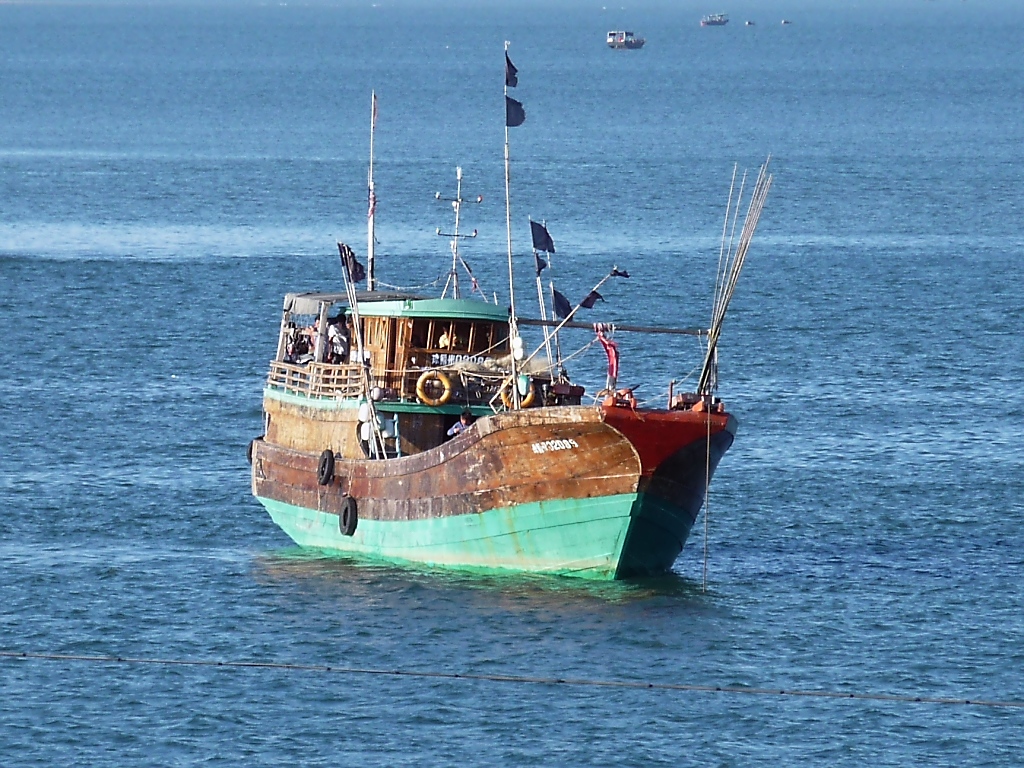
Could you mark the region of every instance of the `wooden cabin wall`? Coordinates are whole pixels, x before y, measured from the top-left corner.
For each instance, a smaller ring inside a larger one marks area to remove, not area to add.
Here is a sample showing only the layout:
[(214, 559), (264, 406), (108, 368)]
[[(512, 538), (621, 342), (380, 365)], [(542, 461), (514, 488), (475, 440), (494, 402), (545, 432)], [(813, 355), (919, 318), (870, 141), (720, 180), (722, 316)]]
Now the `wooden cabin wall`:
[(328, 411), (317, 408), (295, 405), (265, 398), (264, 407), (268, 421), (266, 433), (266, 441), (300, 451), (317, 454), (329, 448), (340, 456), (351, 458), (362, 458), (363, 454), (358, 442), (357, 410), (351, 409)]

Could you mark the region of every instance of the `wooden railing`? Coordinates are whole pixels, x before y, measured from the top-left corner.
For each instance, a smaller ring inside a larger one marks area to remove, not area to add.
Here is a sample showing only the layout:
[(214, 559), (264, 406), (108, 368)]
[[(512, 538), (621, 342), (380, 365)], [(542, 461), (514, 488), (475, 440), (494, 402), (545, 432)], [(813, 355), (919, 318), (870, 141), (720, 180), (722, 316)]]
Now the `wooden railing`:
[(299, 365), (272, 360), (267, 381), (268, 385), (285, 391), (310, 397), (323, 398), (357, 398), (361, 392), (360, 367), (355, 364), (345, 364), (337, 365), (311, 362), (304, 365)]
[[(311, 362), (301, 365), (272, 360), (267, 381), (267, 386), (307, 397), (340, 399), (360, 397), (362, 392), (361, 371), (357, 364), (332, 364)], [(453, 387), (453, 402), (483, 404), (489, 402), (497, 392), (502, 379), (493, 375), (485, 377), (472, 374), (466, 375), (465, 383), (456, 370), (440, 368), (448, 377)], [(370, 386), (380, 386), (384, 391), (386, 400), (417, 401), (416, 383), (426, 368), (401, 370), (375, 371), (371, 373)]]

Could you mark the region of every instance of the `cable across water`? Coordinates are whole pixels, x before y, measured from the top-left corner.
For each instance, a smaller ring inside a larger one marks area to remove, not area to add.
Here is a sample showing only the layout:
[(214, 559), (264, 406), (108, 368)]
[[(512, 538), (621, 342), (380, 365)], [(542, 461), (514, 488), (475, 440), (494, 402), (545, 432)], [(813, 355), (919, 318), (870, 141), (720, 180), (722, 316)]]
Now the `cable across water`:
[(261, 661), (207, 660), (174, 659), (44, 653), (37, 652), (0, 651), (0, 658), (11, 659), (116, 664), (209, 667), (277, 670), (284, 671), (458, 680), (535, 685), (631, 689), (797, 697), (923, 704), (964, 705), (983, 707), (1024, 709), (1024, 701), (1019, 701), (883, 694), (866, 692), (843, 692), (837, 691), (702, 685), (698, 684), (546, 677), (392, 669), (382, 669), (313, 664)]

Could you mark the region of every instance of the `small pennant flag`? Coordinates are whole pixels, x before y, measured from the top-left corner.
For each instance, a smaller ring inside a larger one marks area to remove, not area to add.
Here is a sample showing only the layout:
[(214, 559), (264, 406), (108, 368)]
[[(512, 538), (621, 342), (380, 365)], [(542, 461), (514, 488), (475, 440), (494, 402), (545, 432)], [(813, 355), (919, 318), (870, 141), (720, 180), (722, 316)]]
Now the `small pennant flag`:
[(521, 102), (506, 96), (506, 127), (516, 127), (522, 125), (526, 119), (526, 115), (525, 110)]
[(624, 270), (619, 270), (617, 267), (613, 267), (613, 269), (609, 276), (618, 277), (629, 278), (630, 276), (628, 272)]
[(596, 290), (592, 290), (583, 300), (580, 304), (581, 307), (589, 309), (593, 308), (598, 300), (604, 301), (603, 297)]
[(552, 238), (544, 225), (530, 220), (533, 245), (534, 250), (545, 251), (551, 253), (555, 253), (555, 247)]
[(518, 83), (517, 69), (513, 64), (509, 58), (507, 52), (505, 54), (506, 65), (505, 70), (505, 85), (508, 87), (516, 87)]
[(365, 279), (366, 273), (364, 266), (360, 264), (351, 248), (345, 244), (339, 242), (338, 246), (342, 264), (348, 278), (352, 283), (357, 283)]
[(554, 290), (553, 295), (553, 308), (556, 315), (563, 320), (567, 318), (572, 313), (572, 308), (568, 300), (561, 292)]
[(536, 252), (534, 252), (536, 275), (539, 278), (543, 270), (548, 267), (548, 262), (544, 259), (539, 256)]

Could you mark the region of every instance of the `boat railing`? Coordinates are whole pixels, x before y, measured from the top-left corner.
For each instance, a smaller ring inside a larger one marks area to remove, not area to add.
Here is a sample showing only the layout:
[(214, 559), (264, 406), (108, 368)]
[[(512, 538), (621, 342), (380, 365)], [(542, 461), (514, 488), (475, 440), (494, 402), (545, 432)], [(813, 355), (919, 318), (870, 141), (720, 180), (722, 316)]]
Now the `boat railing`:
[[(412, 402), (418, 400), (417, 387), (424, 373), (441, 374), (449, 387), (446, 402), (481, 404), (490, 402), (498, 393), (505, 381), (505, 375), (502, 371), (483, 372), (441, 367), (417, 367), (394, 370), (370, 369), (370, 387), (380, 387), (384, 401)], [(359, 364), (334, 364), (310, 362), (303, 365), (272, 360), (267, 380), (267, 387), (298, 395), (318, 399), (344, 399), (361, 397), (363, 389)]]
[(288, 392), (314, 398), (357, 398), (361, 391), (361, 372), (359, 364), (343, 364), (309, 363), (302, 365), (272, 360), (267, 381), (268, 386)]

